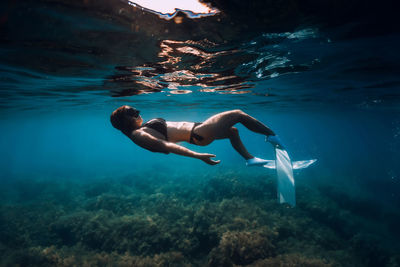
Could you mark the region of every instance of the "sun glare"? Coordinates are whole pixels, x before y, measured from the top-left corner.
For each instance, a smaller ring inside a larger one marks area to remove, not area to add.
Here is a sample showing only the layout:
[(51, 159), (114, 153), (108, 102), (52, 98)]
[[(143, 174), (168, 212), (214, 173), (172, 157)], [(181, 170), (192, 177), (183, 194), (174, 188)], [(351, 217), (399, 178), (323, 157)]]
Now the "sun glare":
[(134, 5), (136, 4), (144, 8), (154, 11), (163, 15), (173, 15), (177, 9), (179, 10), (192, 12), (194, 14), (212, 15), (218, 12), (218, 10), (212, 8), (207, 5), (196, 0), (133, 0), (129, 0), (130, 3)]

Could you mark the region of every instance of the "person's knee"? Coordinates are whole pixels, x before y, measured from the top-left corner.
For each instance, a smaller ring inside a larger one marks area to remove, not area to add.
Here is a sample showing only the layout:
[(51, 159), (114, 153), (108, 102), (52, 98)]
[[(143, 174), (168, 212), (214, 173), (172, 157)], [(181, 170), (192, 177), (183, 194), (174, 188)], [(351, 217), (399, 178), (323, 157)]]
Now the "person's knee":
[(237, 124), (238, 122), (242, 123), (246, 120), (248, 119), (249, 115), (242, 111), (243, 110), (237, 109), (232, 111), (236, 122)]
[(229, 133), (230, 137), (235, 137), (239, 136), (239, 132), (237, 128), (236, 127), (232, 127), (229, 129)]
[(236, 109), (231, 111), (235, 114), (241, 115), (245, 114), (242, 110), (238, 109)]
[(241, 122), (244, 117), (248, 115), (247, 114), (241, 110), (240, 109), (236, 109), (232, 111), (232, 113), (236, 119), (238, 121), (236, 122)]

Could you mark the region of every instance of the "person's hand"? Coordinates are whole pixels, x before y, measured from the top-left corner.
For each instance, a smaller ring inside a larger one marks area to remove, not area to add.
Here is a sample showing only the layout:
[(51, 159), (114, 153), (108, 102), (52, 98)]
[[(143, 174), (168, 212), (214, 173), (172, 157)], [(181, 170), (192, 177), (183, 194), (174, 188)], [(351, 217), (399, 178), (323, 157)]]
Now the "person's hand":
[(270, 135), (266, 137), (266, 141), (270, 143), (275, 147), (281, 149), (285, 149), (285, 148), (280, 139), (277, 135)]
[(201, 155), (200, 153), (199, 159), (200, 159), (206, 163), (210, 165), (215, 165), (221, 162), (219, 161), (221, 160), (215, 160), (209, 159), (217, 156), (213, 154), (203, 153)]

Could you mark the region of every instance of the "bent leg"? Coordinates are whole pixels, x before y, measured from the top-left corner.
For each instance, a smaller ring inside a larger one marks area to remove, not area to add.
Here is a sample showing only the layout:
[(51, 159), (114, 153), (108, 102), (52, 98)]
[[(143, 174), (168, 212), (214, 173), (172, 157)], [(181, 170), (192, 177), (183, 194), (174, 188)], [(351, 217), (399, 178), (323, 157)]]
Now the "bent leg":
[(231, 127), (238, 123), (242, 123), (245, 127), (254, 132), (265, 135), (276, 135), (273, 131), (261, 122), (240, 110), (232, 110), (217, 114), (211, 117), (205, 121), (200, 126), (196, 128), (196, 133), (202, 135), (212, 135), (216, 139), (221, 139), (226, 138), (230, 135)]
[(247, 160), (253, 158), (254, 158), (247, 150), (243, 144), (240, 138), (239, 133), (237, 128), (233, 127), (230, 129), (230, 133), (229, 138), (232, 145), (235, 150), (243, 157)]
[(260, 166), (264, 165), (268, 163), (268, 161), (263, 159), (257, 158), (251, 155), (247, 150), (243, 144), (240, 138), (237, 128), (233, 127), (230, 130), (230, 134), (229, 138), (233, 147), (240, 155), (246, 159), (246, 165), (249, 166)]
[(217, 114), (209, 118), (200, 125), (194, 129), (195, 133), (203, 137), (204, 140), (195, 143), (198, 145), (207, 145), (216, 139), (223, 139), (231, 137), (231, 129), (234, 125), (238, 123), (242, 123), (245, 127), (254, 132), (259, 133), (265, 135), (275, 135), (273, 131), (261, 122), (240, 110), (232, 110)]
[(237, 111), (238, 115), (238, 122), (239, 122), (245, 126), (245, 127), (254, 132), (265, 135), (275, 135), (275, 133), (268, 127), (253, 117), (247, 114), (240, 110)]

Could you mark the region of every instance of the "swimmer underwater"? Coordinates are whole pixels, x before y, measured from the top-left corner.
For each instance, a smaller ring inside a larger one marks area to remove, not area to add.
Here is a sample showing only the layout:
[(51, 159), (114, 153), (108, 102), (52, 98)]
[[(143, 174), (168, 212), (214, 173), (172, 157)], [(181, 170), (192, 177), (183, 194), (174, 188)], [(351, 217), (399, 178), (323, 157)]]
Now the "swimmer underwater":
[(256, 119), (240, 110), (234, 110), (222, 112), (212, 116), (201, 123), (187, 122), (178, 122), (166, 121), (161, 118), (153, 119), (143, 124), (143, 120), (140, 115), (140, 111), (132, 107), (124, 105), (113, 111), (110, 117), (111, 123), (115, 128), (119, 130), (129, 138), (136, 144), (143, 148), (153, 152), (158, 152), (167, 154), (171, 153), (194, 158), (199, 159), (210, 165), (218, 164), (221, 160), (213, 160), (215, 154), (199, 153), (191, 150), (175, 143), (184, 141), (201, 146), (205, 146), (211, 143), (215, 140), (225, 139), (229, 139), (234, 149), (245, 159), (248, 166), (264, 165), (267, 161), (253, 156), (247, 150), (240, 139), (238, 129), (232, 126), (238, 123), (240, 123), (253, 132), (265, 135), (266, 141), (271, 143), (274, 146), (283, 149), (281, 142), (272, 130)]

